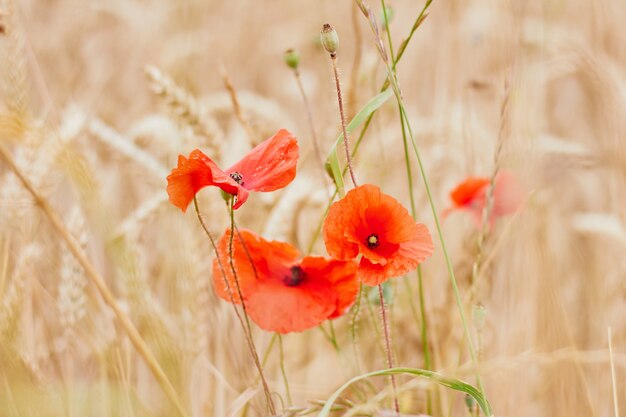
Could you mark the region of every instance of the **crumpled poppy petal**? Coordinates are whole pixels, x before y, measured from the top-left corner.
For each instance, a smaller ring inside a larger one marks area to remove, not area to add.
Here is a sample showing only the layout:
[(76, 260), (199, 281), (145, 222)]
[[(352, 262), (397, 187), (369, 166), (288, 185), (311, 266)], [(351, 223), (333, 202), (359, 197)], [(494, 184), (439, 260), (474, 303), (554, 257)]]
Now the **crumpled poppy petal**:
[(281, 129), (272, 137), (263, 142), (250, 151), (244, 158), (225, 171), (229, 174), (237, 172), (241, 175), (241, 186), (248, 190), (267, 192), (276, 190), (285, 187), (295, 178), (298, 155), (298, 144), (296, 138), (285, 129)]
[(301, 260), (300, 266), (307, 276), (312, 277), (318, 277), (330, 283), (334, 291), (337, 295), (337, 302), (334, 310), (328, 318), (331, 319), (339, 317), (344, 314), (355, 301), (359, 290), (359, 284), (356, 275), (357, 266), (355, 262), (351, 260), (350, 261), (330, 260), (324, 257), (312, 256), (307, 256)]
[(170, 202), (184, 212), (199, 190), (207, 186), (213, 185), (218, 187), (227, 193), (240, 196), (237, 203), (247, 199), (247, 192), (228, 175), (220, 169), (207, 155), (197, 149), (191, 152), (188, 159), (181, 155), (179, 156), (177, 166), (167, 178), (168, 183), (167, 190)]

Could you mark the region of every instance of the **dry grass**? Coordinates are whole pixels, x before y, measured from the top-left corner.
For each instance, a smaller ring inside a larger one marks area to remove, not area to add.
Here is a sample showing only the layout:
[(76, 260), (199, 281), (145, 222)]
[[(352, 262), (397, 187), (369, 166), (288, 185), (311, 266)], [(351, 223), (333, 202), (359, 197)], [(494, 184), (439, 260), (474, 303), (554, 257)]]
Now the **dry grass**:
[[(327, 57), (314, 39), (325, 21), (334, 24), (341, 38), (339, 58), (349, 116), (375, 94), (385, 75), (367, 23), (348, 2), (155, 1), (5, 0), (0, 1), (0, 141), (37, 189), (56, 210), (152, 350), (192, 416), (239, 416), (249, 402), (248, 416), (263, 415), (263, 394), (233, 310), (213, 294), (210, 277), (211, 249), (191, 210), (185, 215), (167, 203), (164, 179), (179, 155), (200, 147), (228, 166), (254, 144), (284, 126), (297, 134), (302, 148), (298, 177), (285, 191), (253, 195), (238, 213), (239, 224), (272, 238), (286, 239), (306, 251), (327, 201), (298, 87), (281, 54), (290, 47), (302, 52), (301, 77), (310, 101), (323, 151), (339, 133), (335, 92)], [(498, 223), (482, 243), (482, 267), (476, 285), (470, 287), (478, 235), (470, 218), (456, 213), (445, 222), (444, 231), (469, 315), (480, 301), (487, 310), (479, 335), (480, 370), (496, 416), (614, 416), (614, 409), (626, 410), (626, 34), (626, 4), (622, 0), (434, 1), (427, 19), (417, 32), (398, 68), (400, 83), (439, 209), (446, 207), (449, 189), (466, 174), (491, 175), (499, 135), (505, 78), (509, 84), (506, 130), (498, 163), (522, 179), (529, 196), (521, 212)], [(30, 196), (4, 163), (0, 163), (0, 416), (174, 416), (173, 407), (105, 303)], [(338, 355), (318, 329), (283, 337), (284, 359), (293, 399), (291, 415), (314, 409), (356, 371), (347, 316), (334, 323), (342, 351)], [(473, 368), (462, 340), (462, 329), (440, 250), (424, 266), (428, 328), (436, 370), (474, 382)], [(356, 161), (358, 179), (376, 183), (408, 205), (407, 182), (396, 106), (388, 103), (377, 115)], [(418, 288), (411, 275), (411, 294), (401, 279), (396, 280), (391, 316), (397, 364), (415, 367), (423, 366), (419, 324), (412, 310)], [(468, 415), (462, 395), (401, 377), (400, 402), (409, 415), (426, 414), (426, 392), (434, 392), (434, 416)], [(359, 353), (362, 372), (385, 367), (375, 305), (371, 315), (365, 307), (359, 329)], [(378, 379), (364, 397), (351, 393), (348, 415), (383, 415), (390, 406), (385, 379)], [(198, 195), (201, 209), (215, 235), (225, 229), (229, 216), (217, 191), (207, 189)], [(391, 29), (396, 47), (408, 32), (423, 3), (397, 0)], [(286, 397), (276, 348), (269, 357), (265, 371), (280, 406)], [(433, 221), (421, 181), (415, 180), (418, 216), (433, 231)], [(618, 399), (614, 406), (607, 328), (612, 327), (612, 358)], [(254, 335), (262, 355), (273, 336), (256, 329)], [(313, 250), (325, 255), (322, 241)]]

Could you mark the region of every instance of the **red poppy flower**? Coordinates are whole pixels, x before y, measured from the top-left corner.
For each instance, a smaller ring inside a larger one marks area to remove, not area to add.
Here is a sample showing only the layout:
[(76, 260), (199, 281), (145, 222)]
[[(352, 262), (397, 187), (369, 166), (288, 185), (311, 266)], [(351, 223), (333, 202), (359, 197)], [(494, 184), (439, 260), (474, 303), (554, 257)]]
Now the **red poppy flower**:
[[(242, 230), (233, 236), (233, 260), (239, 284), (249, 317), (262, 329), (284, 333), (302, 331), (320, 324), (325, 320), (341, 316), (354, 302), (358, 292), (358, 283), (356, 277), (356, 264), (351, 261), (330, 260), (322, 257), (307, 256), (299, 260), (299, 251), (288, 243), (266, 240), (247, 230)], [(231, 230), (227, 230), (218, 243), (218, 257), (213, 261), (213, 277), (215, 290), (218, 296), (227, 301), (241, 302), (229, 263), (228, 249)]]
[(323, 227), (325, 245), (329, 254), (338, 259), (347, 260), (362, 255), (358, 268), (358, 276), (365, 284), (373, 286), (378, 285), (390, 278), (402, 275), (414, 269), (434, 252), (432, 239), (425, 225), (416, 222), (402, 205), (392, 197), (381, 192), (379, 188), (369, 183), (355, 188), (348, 192), (344, 198), (336, 202), (331, 206)]
[(254, 148), (240, 161), (228, 169), (223, 171), (206, 155), (199, 150), (193, 150), (187, 159), (180, 154), (177, 166), (167, 178), (168, 183), (167, 190), (170, 202), (185, 212), (188, 206), (198, 191), (207, 186), (217, 186), (225, 192), (236, 196), (234, 209), (238, 208), (247, 200), (249, 191), (269, 192), (285, 187), (294, 179), (296, 172), (296, 165), (298, 158), (298, 146), (296, 138), (287, 130), (281, 129), (272, 137), (266, 140)]
[[(468, 177), (454, 188), (450, 194), (453, 206), (444, 210), (443, 215), (444, 217), (456, 210), (463, 210), (471, 212), (477, 225), (481, 226), (483, 213), (490, 184), (490, 178), (484, 177)], [(523, 194), (521, 185), (514, 175), (506, 171), (500, 171), (496, 176), (494, 186), (493, 199), (490, 217), (490, 225), (499, 217), (513, 213), (518, 210), (523, 201)]]

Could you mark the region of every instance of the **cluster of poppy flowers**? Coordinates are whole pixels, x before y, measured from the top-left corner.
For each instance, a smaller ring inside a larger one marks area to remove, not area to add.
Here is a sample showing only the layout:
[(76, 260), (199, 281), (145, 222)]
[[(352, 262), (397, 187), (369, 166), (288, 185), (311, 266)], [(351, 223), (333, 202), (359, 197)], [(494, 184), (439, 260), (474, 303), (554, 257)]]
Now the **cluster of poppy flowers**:
[[(213, 263), (213, 276), (215, 292), (224, 300), (237, 304), (244, 303), (250, 318), (262, 329), (283, 333), (305, 330), (344, 314), (354, 302), (358, 293), (359, 282), (374, 287), (390, 278), (403, 275), (414, 269), (433, 253), (433, 242), (426, 226), (415, 222), (404, 206), (372, 184), (364, 184), (353, 189), (331, 206), (323, 226), (323, 237), (329, 257), (315, 256), (302, 256), (295, 247), (285, 242), (269, 241), (249, 230), (226, 230), (217, 244), (217, 256)], [(233, 209), (239, 208), (247, 199), (250, 191), (270, 192), (285, 187), (295, 178), (298, 155), (297, 139), (287, 130), (282, 129), (253, 149), (240, 161), (226, 170), (221, 170), (207, 155), (196, 149), (187, 157), (179, 156), (177, 166), (167, 178), (169, 201), (184, 212), (201, 188), (215, 185), (233, 198)], [(478, 184), (471, 183), (457, 193), (460, 197), (454, 200), (458, 208), (475, 205), (471, 200), (480, 199)]]

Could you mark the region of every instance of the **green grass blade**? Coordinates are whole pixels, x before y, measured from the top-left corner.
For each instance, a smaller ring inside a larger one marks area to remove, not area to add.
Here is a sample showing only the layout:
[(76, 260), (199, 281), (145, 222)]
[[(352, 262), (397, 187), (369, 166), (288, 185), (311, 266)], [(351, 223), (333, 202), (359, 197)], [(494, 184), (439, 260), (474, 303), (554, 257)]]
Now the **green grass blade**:
[(333, 393), (324, 406), (317, 417), (328, 417), (332, 409), (334, 403), (345, 389), (346, 389), (355, 382), (377, 376), (388, 376), (394, 374), (405, 374), (417, 377), (421, 377), (445, 387), (465, 393), (473, 397), (481, 408), (484, 414), (488, 417), (494, 416), (491, 407), (488, 401), (478, 389), (471, 385), (458, 379), (447, 377), (435, 372), (416, 368), (410, 368), (399, 367), (389, 369), (371, 372), (352, 378)]
[[(355, 115), (346, 128), (346, 132), (350, 133), (362, 124), (371, 115), (387, 101), (393, 95), (393, 91), (389, 90), (385, 90), (374, 97)], [(331, 149), (325, 163), (328, 171), (329, 168), (334, 180), (341, 197), (342, 193), (343, 195), (344, 184), (342, 172), (339, 162), (337, 150), (339, 144), (343, 143), (343, 133), (341, 133), (336, 140)]]
[[(338, 157), (337, 150), (336, 146), (334, 146), (326, 160), (325, 165), (326, 171), (332, 175), (335, 185), (337, 192), (342, 199), (345, 194), (345, 186), (343, 176)], [(343, 137), (343, 134), (340, 135)]]

